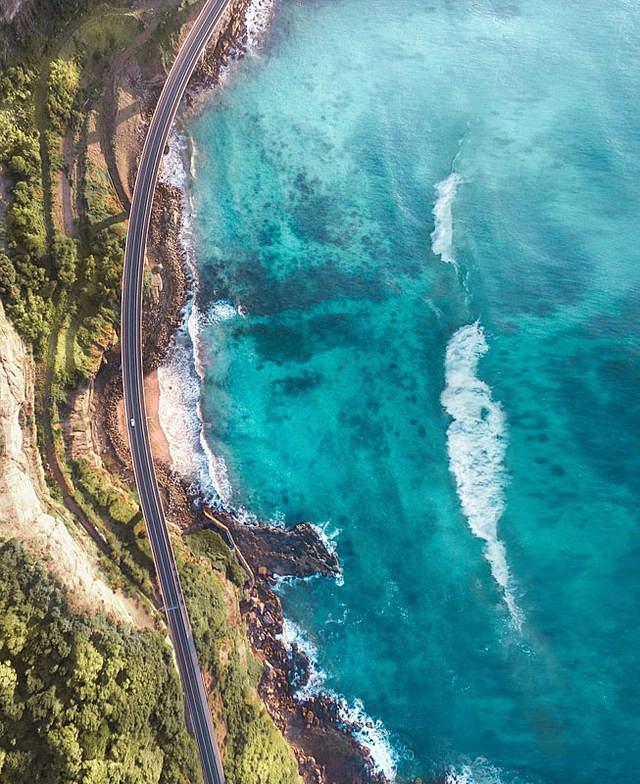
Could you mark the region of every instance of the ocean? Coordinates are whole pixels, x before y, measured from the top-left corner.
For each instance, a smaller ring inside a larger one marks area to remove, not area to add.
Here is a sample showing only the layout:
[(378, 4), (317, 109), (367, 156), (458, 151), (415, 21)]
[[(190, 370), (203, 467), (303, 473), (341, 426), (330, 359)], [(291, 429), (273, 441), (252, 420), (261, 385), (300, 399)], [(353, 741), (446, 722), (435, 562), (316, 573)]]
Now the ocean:
[(161, 374), (164, 425), (170, 434), (175, 468), (245, 514), (280, 526), (311, 520), (338, 551), (344, 578), (285, 582), (280, 589), (287, 618), (286, 637), (306, 647), (315, 669), (307, 690), (324, 689), (340, 697), (345, 713), (362, 721), (361, 735), (383, 771), (400, 782), (443, 774), (450, 784), (587, 784), (640, 778), (639, 570), (640, 295), (640, 5), (634, 0), (536, 0), (277, 0), (260, 6), (271, 22), (262, 36), (254, 19), (250, 52), (188, 126), (194, 149), (190, 209), (183, 231), (199, 286), (174, 352)]

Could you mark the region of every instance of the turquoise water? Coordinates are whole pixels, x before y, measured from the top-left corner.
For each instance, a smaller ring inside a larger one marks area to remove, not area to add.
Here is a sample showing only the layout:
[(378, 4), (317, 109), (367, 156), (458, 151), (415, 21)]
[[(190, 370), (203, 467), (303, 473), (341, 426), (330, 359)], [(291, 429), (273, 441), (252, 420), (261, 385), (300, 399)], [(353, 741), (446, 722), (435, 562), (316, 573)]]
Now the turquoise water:
[(640, 204), (640, 8), (636, 2), (502, 2), (486, 0), (281, 0), (260, 54), (247, 58), (191, 128), (198, 153), (194, 195), (201, 296), (202, 407), (208, 444), (225, 461), (234, 502), (266, 519), (311, 520), (333, 535), (344, 571), (344, 584), (318, 579), (281, 588), (287, 615), (315, 650), (323, 684), (379, 722), (377, 758), (401, 780), (447, 770), (449, 782), (537, 782), (571, 784), (637, 780), (640, 767), (638, 511), (639, 472), (640, 258), (637, 227)]

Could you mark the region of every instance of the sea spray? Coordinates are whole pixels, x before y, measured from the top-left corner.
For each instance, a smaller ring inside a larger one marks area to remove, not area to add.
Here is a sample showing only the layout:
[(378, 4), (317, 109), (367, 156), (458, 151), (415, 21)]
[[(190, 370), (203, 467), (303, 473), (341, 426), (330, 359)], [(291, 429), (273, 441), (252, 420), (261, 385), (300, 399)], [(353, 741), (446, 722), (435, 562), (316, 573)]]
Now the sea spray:
[(445, 780), (446, 784), (504, 784), (502, 777), (502, 772), (484, 758), (480, 757), (472, 761), (458, 766), (451, 766), (447, 771)]
[(306, 677), (299, 683), (294, 683), (296, 699), (300, 702), (310, 699), (322, 693), (334, 700), (338, 710), (338, 718), (350, 732), (369, 752), (376, 770), (381, 773), (391, 782), (395, 782), (399, 756), (393, 746), (389, 732), (380, 720), (376, 720), (367, 714), (363, 702), (357, 698), (350, 704), (345, 698), (329, 689), (326, 685), (327, 673), (319, 666), (317, 648), (297, 624), (285, 618), (280, 639), (287, 650), (292, 653), (296, 650), (305, 656), (308, 664)]
[(439, 182), (435, 187), (436, 201), (433, 210), (434, 222), (434, 230), (431, 235), (433, 253), (440, 256), (442, 261), (456, 265), (453, 248), (453, 205), (458, 187), (463, 180), (457, 172), (452, 172), (447, 178)]
[(501, 404), (493, 399), (490, 387), (477, 376), (478, 363), (489, 349), (482, 327), (476, 322), (459, 328), (449, 341), (446, 351), (445, 380), (446, 386), (441, 397), (442, 404), (452, 419), (447, 431), (447, 445), (451, 471), (454, 475), (463, 512), (474, 535), (485, 541), (485, 555), (491, 567), (492, 575), (502, 591), (514, 625), (520, 630), (523, 620), (523, 615), (515, 600), (504, 544), (498, 537), (498, 524), (505, 507), (506, 472), (504, 464), (507, 442), (506, 418)]

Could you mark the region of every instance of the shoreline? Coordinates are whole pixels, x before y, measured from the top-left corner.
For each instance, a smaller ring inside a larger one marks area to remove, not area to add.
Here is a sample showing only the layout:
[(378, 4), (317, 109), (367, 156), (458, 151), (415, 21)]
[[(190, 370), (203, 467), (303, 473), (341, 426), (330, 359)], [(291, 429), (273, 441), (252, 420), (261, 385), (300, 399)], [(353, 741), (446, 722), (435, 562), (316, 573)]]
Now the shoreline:
[[(274, 588), (278, 577), (305, 579), (322, 574), (341, 579), (337, 558), (327, 549), (321, 532), (306, 522), (288, 530), (261, 524), (252, 514), (231, 508), (221, 486), (226, 480), (224, 462), (212, 455), (204, 440), (198, 401), (190, 400), (197, 407), (187, 412), (197, 419), (198, 433), (190, 433), (199, 463), (196, 472), (221, 499), (225, 521), (257, 576), (257, 587), (242, 605), (253, 650), (263, 663), (264, 671), (258, 690), (265, 706), (295, 752), (305, 784), (323, 784), (344, 780), (354, 784), (383, 784), (393, 779), (384, 775), (364, 738), (378, 726), (366, 716), (360, 703), (349, 707), (344, 699), (321, 687), (310, 688), (318, 679), (313, 660), (302, 641), (289, 639), (281, 602)], [(161, 237), (168, 242), (162, 229), (172, 222), (169, 241), (181, 271), (168, 271), (176, 279), (158, 291), (159, 312), (175, 314), (168, 329), (160, 331), (150, 348), (150, 368), (145, 375), (145, 391), (155, 461), (160, 462), (162, 490), (171, 494), (177, 483), (190, 507), (182, 518), (182, 530), (191, 517), (190, 529), (206, 526), (198, 509), (215, 499), (205, 486), (175, 469), (181, 458), (176, 452), (176, 437), (166, 425), (166, 381), (162, 379), (181, 335), (189, 335), (193, 376), (187, 383), (196, 382), (198, 395), (202, 378), (197, 356), (197, 319), (203, 317), (197, 305), (198, 285), (190, 241), (191, 220), (189, 182), (192, 175), (192, 151), (184, 122), (204, 107), (212, 91), (223, 86), (234, 62), (240, 60), (259, 40), (260, 30), (254, 25), (252, 40), (246, 28), (247, 9), (254, 8), (253, 25), (262, 12), (268, 19), (273, 11), (273, 0), (240, 3), (232, 12), (232, 18), (212, 49), (208, 49), (188, 89), (178, 122), (180, 130), (172, 133), (169, 150), (163, 159), (158, 194), (159, 208), (154, 209), (149, 245), (153, 254)], [(175, 416), (175, 399), (167, 402)], [(217, 480), (216, 462), (223, 477)], [(181, 172), (175, 167), (180, 158)]]

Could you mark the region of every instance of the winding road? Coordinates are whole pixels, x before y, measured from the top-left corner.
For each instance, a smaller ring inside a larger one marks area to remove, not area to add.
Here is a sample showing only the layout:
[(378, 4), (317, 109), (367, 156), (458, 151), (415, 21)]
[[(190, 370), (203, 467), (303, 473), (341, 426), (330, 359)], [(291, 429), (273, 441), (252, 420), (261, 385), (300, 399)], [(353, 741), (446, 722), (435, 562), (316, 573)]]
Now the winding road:
[(122, 380), (128, 433), (136, 483), (148, 534), (178, 668), (183, 686), (189, 722), (198, 746), (205, 784), (224, 784), (224, 774), (202, 677), (157, 483), (150, 446), (144, 399), (142, 349), (142, 292), (144, 261), (152, 204), (161, 160), (171, 127), (190, 77), (207, 42), (232, 0), (207, 0), (178, 54), (165, 83), (148, 129), (140, 161), (132, 199), (126, 245), (122, 283), (121, 328)]

